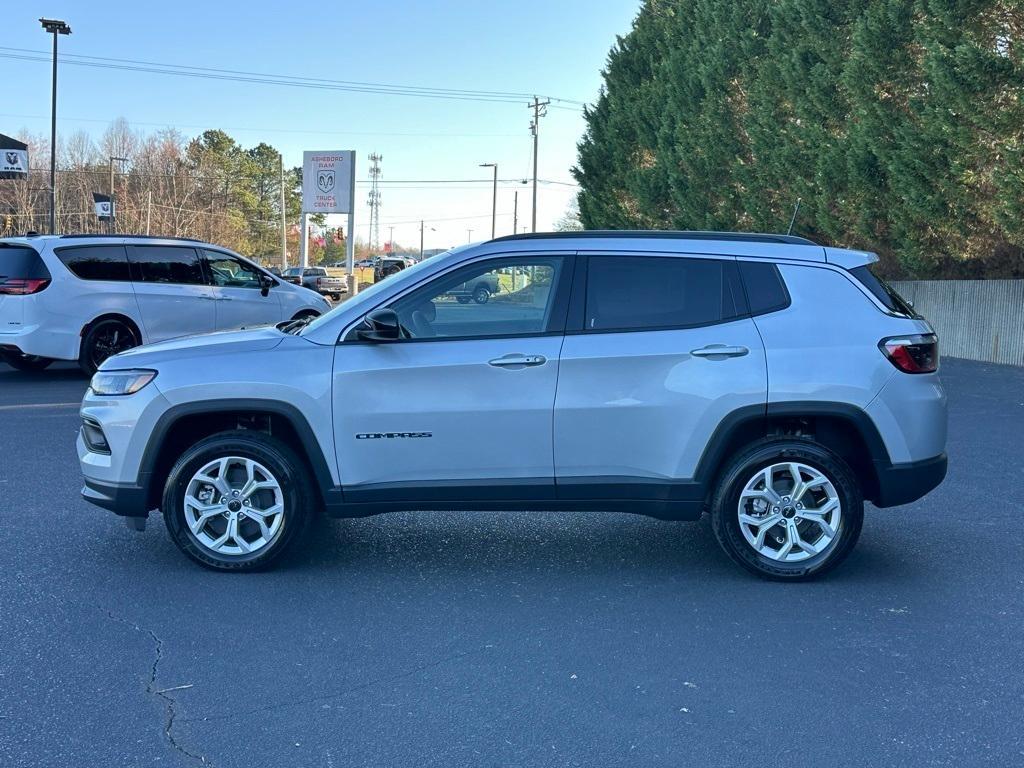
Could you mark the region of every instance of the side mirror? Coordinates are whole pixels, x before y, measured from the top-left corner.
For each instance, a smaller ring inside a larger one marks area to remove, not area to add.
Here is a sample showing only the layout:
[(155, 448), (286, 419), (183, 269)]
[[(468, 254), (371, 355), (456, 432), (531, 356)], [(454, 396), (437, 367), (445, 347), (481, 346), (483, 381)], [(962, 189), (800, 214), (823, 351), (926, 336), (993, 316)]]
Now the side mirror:
[(264, 297), (268, 296), (270, 288), (275, 285), (275, 281), (266, 275), (260, 273), (259, 280), (261, 293)]
[(390, 309), (379, 309), (369, 313), (364, 319), (362, 326), (357, 329), (357, 338), (362, 341), (381, 342), (390, 342), (399, 340), (402, 336), (401, 327), (397, 313)]

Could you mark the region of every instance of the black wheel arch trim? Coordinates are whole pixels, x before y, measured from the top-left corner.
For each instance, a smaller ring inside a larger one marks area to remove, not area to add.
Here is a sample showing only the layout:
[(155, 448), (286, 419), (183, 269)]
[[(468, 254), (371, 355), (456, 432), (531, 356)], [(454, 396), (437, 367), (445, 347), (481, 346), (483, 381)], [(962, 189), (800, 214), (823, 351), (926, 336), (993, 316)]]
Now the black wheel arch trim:
[(176, 405), (166, 410), (159, 418), (151, 433), (143, 455), (135, 485), (146, 490), (146, 500), (153, 499), (151, 483), (165, 440), (172, 429), (181, 419), (201, 414), (233, 412), (262, 413), (286, 419), (299, 437), (304, 454), (309, 460), (316, 488), (323, 494), (334, 487), (334, 480), (326, 457), (307, 418), (296, 406), (281, 401), (255, 398), (225, 398)]

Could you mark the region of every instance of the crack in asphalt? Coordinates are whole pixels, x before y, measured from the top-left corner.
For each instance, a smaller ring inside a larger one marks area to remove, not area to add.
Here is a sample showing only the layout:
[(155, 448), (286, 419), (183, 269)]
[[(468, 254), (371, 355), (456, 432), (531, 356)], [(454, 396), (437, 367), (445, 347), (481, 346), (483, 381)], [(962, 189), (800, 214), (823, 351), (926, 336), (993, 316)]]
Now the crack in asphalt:
[(181, 722), (205, 722), (229, 720), (239, 717), (253, 715), (286, 708), (297, 707), (333, 700), (376, 686), (398, 681), (487, 649), (494, 646), (488, 645), (481, 648), (475, 648), (446, 656), (391, 676), (375, 679), (333, 692), (307, 698), (275, 703), (245, 711), (239, 711), (221, 715), (214, 715), (198, 718), (183, 718)]
[(159, 665), (163, 658), (163, 650), (164, 642), (151, 630), (142, 627), (127, 619), (117, 616), (111, 611), (100, 608), (110, 619), (129, 627), (135, 631), (149, 636), (154, 644), (154, 657), (146, 687), (146, 691), (163, 702), (165, 710), (164, 734), (171, 747), (184, 756), (203, 765), (211, 765), (205, 756), (193, 752), (178, 742), (173, 732), (173, 728), (177, 715), (176, 702), (174, 698), (168, 695), (166, 690), (158, 690), (156, 684)]

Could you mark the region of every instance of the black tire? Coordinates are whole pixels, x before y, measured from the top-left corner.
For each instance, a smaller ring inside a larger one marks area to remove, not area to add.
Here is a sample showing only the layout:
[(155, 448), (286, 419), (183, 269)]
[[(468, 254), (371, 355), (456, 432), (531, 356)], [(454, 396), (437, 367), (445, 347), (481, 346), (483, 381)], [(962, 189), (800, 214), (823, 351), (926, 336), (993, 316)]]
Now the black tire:
[(473, 295), (473, 300), (478, 304), (482, 305), (487, 303), (491, 295), (491, 292), (488, 287), (480, 285), (475, 288)]
[(457, 302), (464, 305), (469, 304), (471, 301), (471, 297), (460, 296), (458, 297), (457, 298)]
[(100, 321), (89, 327), (83, 338), (78, 362), (81, 369), (87, 376), (92, 376), (104, 360), (113, 355), (138, 346), (141, 342), (136, 333), (129, 325), (120, 320), (112, 318)]
[[(798, 581), (816, 578), (834, 569), (847, 557), (859, 538), (863, 522), (863, 498), (856, 476), (844, 460), (821, 445), (810, 440), (790, 439), (768, 439), (748, 446), (731, 461), (719, 477), (711, 507), (712, 530), (719, 544), (732, 560), (750, 572), (767, 579), (783, 581)], [(831, 482), (841, 505), (841, 514), (835, 537), (820, 553), (798, 562), (783, 562), (761, 554), (744, 538), (739, 519), (740, 496), (747, 483), (761, 470), (780, 462), (800, 462), (820, 472)]]
[(29, 355), (8, 351), (0, 351), (0, 359), (9, 366), (17, 370), (25, 372), (38, 372), (45, 369), (55, 361), (51, 358)]
[[(165, 484), (161, 507), (166, 527), (175, 543), (188, 557), (199, 564), (212, 570), (232, 572), (247, 572), (265, 569), (276, 563), (283, 554), (303, 538), (315, 513), (316, 497), (305, 465), (288, 445), (268, 434), (249, 430), (236, 430), (216, 434), (202, 440), (184, 452), (172, 468)], [(233, 555), (218, 553), (201, 543), (188, 526), (185, 515), (185, 497), (188, 485), (195, 474), (207, 463), (224, 457), (237, 457), (255, 460), (269, 471), (280, 486), (284, 503), (283, 520), (278, 533), (270, 542), (254, 553)]]

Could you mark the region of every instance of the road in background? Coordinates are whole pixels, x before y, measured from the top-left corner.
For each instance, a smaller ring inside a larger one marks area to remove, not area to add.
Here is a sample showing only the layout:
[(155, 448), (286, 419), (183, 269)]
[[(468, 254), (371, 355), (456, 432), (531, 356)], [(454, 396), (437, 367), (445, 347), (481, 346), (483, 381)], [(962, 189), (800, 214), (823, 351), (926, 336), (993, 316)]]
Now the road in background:
[(270, 574), (212, 574), (193, 565), (174, 548), (157, 514), (142, 535), (79, 499), (80, 477), (73, 444), (85, 380), (68, 366), (31, 376), (0, 367), (0, 763), (7, 768), (44, 765), (283, 766), (762, 766), (1021, 765), (1024, 761), (1021, 645), (1024, 545), (1021, 530), (1024, 369), (946, 360), (942, 372), (951, 400), (950, 473), (946, 483), (920, 503), (892, 510), (868, 510), (861, 543), (841, 569), (820, 583), (764, 583), (740, 571), (720, 552), (706, 523), (670, 523), (616, 513), (406, 513), (319, 524), (307, 549)]

